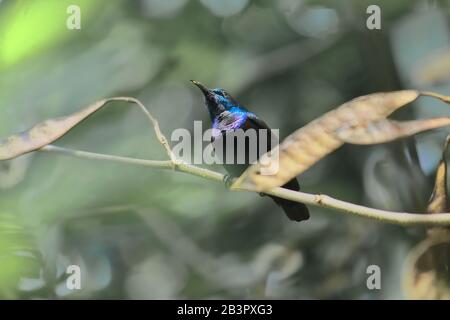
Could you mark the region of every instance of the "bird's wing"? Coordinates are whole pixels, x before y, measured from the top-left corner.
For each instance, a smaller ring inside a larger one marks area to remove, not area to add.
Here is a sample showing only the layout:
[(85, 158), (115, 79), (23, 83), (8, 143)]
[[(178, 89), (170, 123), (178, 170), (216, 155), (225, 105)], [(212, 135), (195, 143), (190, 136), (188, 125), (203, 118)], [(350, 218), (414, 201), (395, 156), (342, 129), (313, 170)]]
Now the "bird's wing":
[(279, 139), (278, 137), (265, 122), (253, 114), (249, 114), (247, 118), (246, 124), (246, 128), (261, 129), (267, 129), (270, 136), (272, 140), (275, 139), (271, 142), (273, 146), (277, 144)]
[(268, 148), (264, 153), (269, 150), (270, 150), (275, 146), (279, 144), (279, 139), (275, 132), (271, 130), (269, 126), (262, 120), (255, 115), (253, 114), (249, 114), (245, 123), (245, 129), (249, 129), (251, 128), (257, 130), (262, 129), (266, 129), (268, 145)]
[(262, 120), (255, 115), (253, 114), (249, 114), (247, 118), (246, 124), (246, 128), (261, 129), (268, 129), (270, 132), (270, 129), (268, 125)]

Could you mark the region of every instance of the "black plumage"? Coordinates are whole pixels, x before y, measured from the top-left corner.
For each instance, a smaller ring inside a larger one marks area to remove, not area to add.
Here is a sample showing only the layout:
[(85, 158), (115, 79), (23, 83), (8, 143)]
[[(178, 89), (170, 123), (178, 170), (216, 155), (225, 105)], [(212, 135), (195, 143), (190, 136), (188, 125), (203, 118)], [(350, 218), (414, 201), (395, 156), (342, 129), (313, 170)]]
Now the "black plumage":
[[(271, 149), (275, 144), (276, 139), (267, 124), (253, 113), (242, 106), (224, 90), (219, 88), (215, 89), (209, 89), (196, 81), (191, 81), (203, 92), (205, 99), (205, 104), (208, 110), (212, 122), (213, 134), (213, 144), (217, 154), (218, 158), (222, 160), (225, 168), (231, 177), (239, 177), (255, 159), (252, 159), (252, 151), (255, 150), (254, 156), (257, 158)], [(303, 204), (269, 195), (282, 208), (289, 219), (297, 221), (307, 220), (309, 216), (308, 208)], [(236, 133), (240, 128), (242, 133), (248, 133), (250, 129), (255, 129), (256, 135), (257, 143), (252, 143), (251, 139), (242, 139), (246, 142), (239, 148), (237, 141)], [(283, 187), (297, 192), (300, 188), (296, 177), (285, 184)], [(234, 157), (231, 157), (231, 163), (227, 163), (227, 146), (232, 140), (230, 139), (234, 139), (233, 144)], [(268, 143), (260, 145), (260, 140), (263, 136)], [(261, 145), (264, 150), (259, 150)]]

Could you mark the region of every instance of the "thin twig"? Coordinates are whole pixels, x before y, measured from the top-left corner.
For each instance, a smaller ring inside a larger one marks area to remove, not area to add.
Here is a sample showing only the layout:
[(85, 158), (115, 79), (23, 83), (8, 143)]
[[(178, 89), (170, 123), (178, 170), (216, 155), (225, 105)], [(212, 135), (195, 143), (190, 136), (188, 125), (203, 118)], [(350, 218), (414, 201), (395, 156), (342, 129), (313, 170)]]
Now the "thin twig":
[(157, 138), (160, 143), (164, 148), (167, 154), (171, 160), (171, 165), (172, 167), (178, 163), (178, 161), (174, 155), (166, 137), (164, 135), (160, 129), (158, 121), (152, 115), (148, 110), (142, 103), (142, 102), (135, 98), (131, 97), (113, 97), (106, 100), (113, 101), (121, 101), (130, 102), (138, 105), (150, 121), (155, 132)]
[(98, 160), (109, 161), (141, 166), (145, 166), (154, 168), (171, 169), (173, 165), (170, 160), (147, 160), (125, 157), (104, 154), (94, 153), (79, 150), (69, 149), (59, 147), (52, 145), (48, 145), (40, 149), (40, 151), (55, 152), (61, 153), (69, 156), (86, 159), (93, 160)]
[[(334, 209), (345, 213), (373, 219), (388, 223), (396, 224), (404, 226), (412, 226), (416, 225), (427, 226), (450, 226), (450, 213), (422, 214), (389, 211), (376, 209), (363, 206), (336, 199), (326, 195), (318, 195), (294, 191), (278, 187), (268, 191), (265, 193), (286, 199), (311, 205)], [(58, 153), (84, 159), (109, 161), (161, 169), (173, 169), (173, 164), (169, 161), (158, 161), (115, 156), (88, 152), (69, 149), (48, 145), (39, 150), (44, 151)], [(223, 174), (179, 161), (178, 162), (175, 170), (214, 181), (222, 182), (224, 178)], [(248, 186), (238, 189), (238, 191), (256, 191)]]

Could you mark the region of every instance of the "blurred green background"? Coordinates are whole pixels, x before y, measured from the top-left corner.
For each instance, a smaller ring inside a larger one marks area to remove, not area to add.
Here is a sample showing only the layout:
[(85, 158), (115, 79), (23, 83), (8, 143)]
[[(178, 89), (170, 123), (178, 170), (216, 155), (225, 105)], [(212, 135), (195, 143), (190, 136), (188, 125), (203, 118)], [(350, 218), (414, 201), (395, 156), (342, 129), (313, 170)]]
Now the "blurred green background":
[[(199, 91), (187, 81), (194, 78), (209, 86), (225, 88), (284, 136), (349, 99), (372, 92), (414, 88), (450, 94), (449, 1), (397, 1), (217, 0), (147, 0), (125, 1), (87, 0), (0, 0), (0, 138), (28, 128), (45, 119), (68, 114), (102, 98), (120, 95), (139, 97), (157, 118), (168, 137), (174, 128), (192, 128), (194, 119), (210, 123)], [(403, 266), (408, 250), (424, 237), (424, 229), (398, 227), (311, 206), (311, 219), (304, 223), (290, 222), (273, 202), (256, 194), (228, 192), (223, 185), (180, 173), (83, 160), (39, 152), (0, 164), (0, 298), (128, 299), (203, 298), (385, 299), (406, 297), (402, 289)], [(300, 176), (302, 191), (327, 194), (343, 200), (389, 210), (423, 212), (432, 189), (433, 177), (447, 131), (443, 129), (396, 142), (377, 146), (345, 146)], [(118, 102), (94, 115), (55, 144), (95, 152), (152, 159), (165, 159), (165, 154), (139, 110)], [(399, 120), (450, 115), (448, 106), (424, 97), (395, 115)], [(82, 290), (67, 290), (65, 283), (67, 265), (78, 264), (82, 272)], [(371, 3), (381, 6), (381, 30), (366, 29), (367, 8)], [(382, 290), (368, 290), (366, 267), (378, 264), (382, 273)], [(74, 3), (81, 8), (81, 30), (67, 30), (67, 7)]]

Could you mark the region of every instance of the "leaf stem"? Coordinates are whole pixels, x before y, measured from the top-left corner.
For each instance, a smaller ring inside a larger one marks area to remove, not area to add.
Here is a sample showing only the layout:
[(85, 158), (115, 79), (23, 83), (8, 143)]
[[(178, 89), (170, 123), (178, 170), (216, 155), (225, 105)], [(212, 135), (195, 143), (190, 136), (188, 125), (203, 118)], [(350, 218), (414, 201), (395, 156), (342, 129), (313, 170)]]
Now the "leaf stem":
[(171, 160), (148, 160), (117, 156), (97, 153), (95, 153), (78, 150), (63, 148), (52, 145), (46, 145), (38, 151), (54, 152), (78, 158), (93, 160), (98, 160), (116, 162), (134, 165), (149, 167), (153, 168), (170, 169), (173, 167)]

